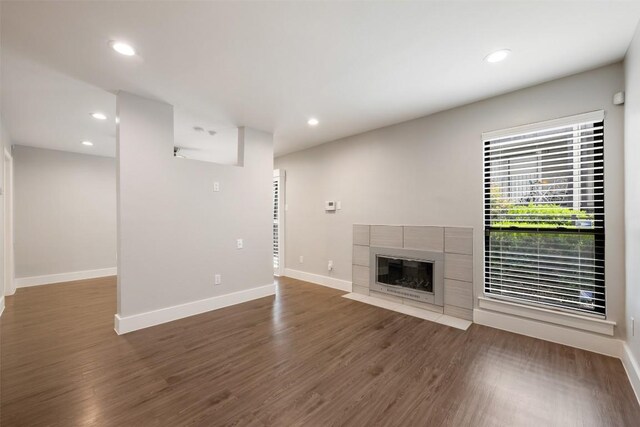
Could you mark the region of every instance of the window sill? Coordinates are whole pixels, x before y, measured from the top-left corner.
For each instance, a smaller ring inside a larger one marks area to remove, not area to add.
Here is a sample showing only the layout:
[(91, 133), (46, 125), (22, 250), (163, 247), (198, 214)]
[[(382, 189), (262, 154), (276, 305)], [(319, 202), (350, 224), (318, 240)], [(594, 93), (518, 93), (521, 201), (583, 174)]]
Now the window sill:
[(547, 309), (541, 308), (485, 297), (479, 297), (479, 307), (483, 309), (508, 314), (559, 325), (606, 335), (613, 336), (616, 322), (568, 313), (559, 312)]

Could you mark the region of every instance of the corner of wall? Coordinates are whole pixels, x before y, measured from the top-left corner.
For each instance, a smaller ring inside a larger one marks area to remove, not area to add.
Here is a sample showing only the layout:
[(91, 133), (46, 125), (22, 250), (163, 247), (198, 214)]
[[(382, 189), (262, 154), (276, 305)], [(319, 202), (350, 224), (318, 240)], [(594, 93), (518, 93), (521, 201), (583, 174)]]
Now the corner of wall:
[(213, 297), (142, 313), (128, 316), (122, 316), (119, 314), (115, 314), (114, 319), (114, 331), (119, 335), (177, 320), (257, 299), (275, 295), (277, 286), (273, 283), (267, 285), (251, 289)]
[(316, 274), (298, 270), (291, 269), (284, 267), (284, 276), (328, 287), (346, 292), (352, 292), (352, 282), (328, 276)]
[[(624, 63), (625, 71), (625, 95), (624, 164), (625, 242), (625, 306), (626, 310), (625, 317), (627, 328), (625, 350), (629, 360), (640, 361), (640, 334), (633, 333), (640, 328), (640, 286), (640, 266), (637, 261), (640, 254), (640, 194), (636, 184), (640, 178), (640, 146), (638, 142), (640, 138), (640, 92), (640, 22), (626, 54)], [(638, 362), (627, 365), (628, 372), (635, 370), (637, 379), (638, 373)], [(636, 392), (638, 392), (638, 383), (636, 383)], [(632, 319), (635, 318), (635, 326)]]
[(624, 368), (630, 381), (632, 388), (639, 403), (640, 403), (640, 365), (638, 361), (631, 351), (627, 343), (623, 343), (622, 353), (620, 357)]

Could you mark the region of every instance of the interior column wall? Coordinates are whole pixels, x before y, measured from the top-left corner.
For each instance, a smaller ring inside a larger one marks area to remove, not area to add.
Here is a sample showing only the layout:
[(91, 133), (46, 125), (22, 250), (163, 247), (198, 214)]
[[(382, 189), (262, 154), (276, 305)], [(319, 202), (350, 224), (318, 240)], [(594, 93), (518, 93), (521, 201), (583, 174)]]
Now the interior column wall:
[(3, 125), (0, 117), (0, 153), (1, 157), (0, 166), (0, 187), (2, 190), (2, 194), (0, 197), (0, 280), (2, 280), (3, 288), (0, 294), (0, 312), (4, 307), (4, 296), (5, 292), (12, 293), (16, 288), (12, 285), (8, 285), (4, 282), (5, 274), (5, 236), (4, 223), (5, 219), (4, 210), (5, 195), (6, 191), (4, 179), (4, 152), (5, 148), (11, 151), (11, 144), (9, 135)]
[[(117, 133), (118, 195), (118, 266), (119, 276), (118, 319), (206, 300), (273, 284), (272, 251), (272, 192), (273, 142), (270, 134), (244, 128), (240, 131), (244, 148), (242, 166), (222, 165), (173, 157), (173, 109), (171, 105), (146, 99), (127, 93), (119, 93), (117, 99), (118, 129)], [(244, 249), (237, 249), (237, 239), (244, 239)], [(214, 285), (215, 274), (221, 275), (221, 285)], [(219, 191), (214, 191), (214, 182), (219, 182)]]

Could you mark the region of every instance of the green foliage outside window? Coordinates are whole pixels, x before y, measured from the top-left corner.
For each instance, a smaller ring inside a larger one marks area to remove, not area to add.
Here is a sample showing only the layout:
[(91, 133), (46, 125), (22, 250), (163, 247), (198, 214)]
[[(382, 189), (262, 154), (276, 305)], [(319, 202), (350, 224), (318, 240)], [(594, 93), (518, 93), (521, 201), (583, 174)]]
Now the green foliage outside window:
[(491, 223), (492, 227), (548, 228), (592, 228), (593, 220), (593, 215), (583, 210), (578, 210), (561, 206), (557, 204), (543, 203), (531, 203), (527, 205), (517, 204), (513, 204), (508, 198), (504, 198), (500, 190), (496, 187), (492, 187), (490, 192), (491, 200)]

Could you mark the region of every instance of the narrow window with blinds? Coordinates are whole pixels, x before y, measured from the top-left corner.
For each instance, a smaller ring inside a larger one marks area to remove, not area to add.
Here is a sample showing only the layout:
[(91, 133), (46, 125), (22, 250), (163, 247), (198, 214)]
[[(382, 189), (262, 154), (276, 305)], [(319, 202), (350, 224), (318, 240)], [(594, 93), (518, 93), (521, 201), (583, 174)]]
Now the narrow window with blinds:
[(605, 243), (604, 208), (604, 113), (600, 111), (528, 126), (483, 134), (484, 154), (485, 287), (485, 296), (504, 299), (552, 308), (601, 316), (605, 315), (604, 247)]
[(278, 275), (280, 264), (280, 252), (279, 247), (280, 243), (279, 239), (280, 217), (279, 213), (280, 197), (280, 178), (279, 174), (274, 174), (273, 181), (273, 262), (274, 274)]

